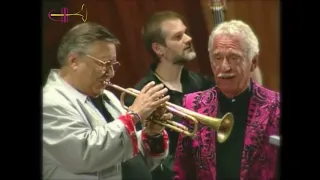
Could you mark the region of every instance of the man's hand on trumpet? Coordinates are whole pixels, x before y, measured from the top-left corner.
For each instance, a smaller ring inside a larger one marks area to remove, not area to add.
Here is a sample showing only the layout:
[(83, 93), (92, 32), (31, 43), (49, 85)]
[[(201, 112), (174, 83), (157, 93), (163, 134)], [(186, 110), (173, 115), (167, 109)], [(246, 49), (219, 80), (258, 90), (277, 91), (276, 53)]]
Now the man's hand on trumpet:
[(157, 123), (155, 123), (155, 120), (164, 122), (172, 119), (172, 114), (167, 112), (167, 109), (163, 106), (161, 106), (157, 108), (147, 120), (143, 121), (143, 125), (144, 127), (142, 131), (143, 135), (142, 136), (142, 141), (143, 141), (145, 145), (144, 147), (150, 152), (152, 152), (156, 154), (160, 154), (164, 152), (167, 147), (168, 146), (163, 143), (164, 141), (166, 142), (168, 138), (167, 133), (164, 131), (165, 127)]
[(165, 95), (168, 91), (166, 87), (165, 89), (163, 84), (154, 85), (156, 83), (152, 81), (143, 87), (133, 103), (129, 108), (129, 110), (133, 112), (133, 114), (137, 115), (138, 116), (134, 116), (135, 122), (136, 124), (138, 121), (142, 121), (142, 125), (144, 122), (143, 121), (149, 117), (159, 106), (169, 100), (170, 97), (167, 95)]
[(143, 126), (146, 128), (144, 130), (148, 136), (155, 136), (162, 133), (162, 132), (165, 128), (165, 127), (159, 124), (154, 122), (154, 120), (161, 121), (161, 122), (165, 122), (172, 119), (173, 115), (169, 112), (168, 112), (166, 108), (162, 106), (160, 106), (154, 111), (148, 119), (143, 122)]

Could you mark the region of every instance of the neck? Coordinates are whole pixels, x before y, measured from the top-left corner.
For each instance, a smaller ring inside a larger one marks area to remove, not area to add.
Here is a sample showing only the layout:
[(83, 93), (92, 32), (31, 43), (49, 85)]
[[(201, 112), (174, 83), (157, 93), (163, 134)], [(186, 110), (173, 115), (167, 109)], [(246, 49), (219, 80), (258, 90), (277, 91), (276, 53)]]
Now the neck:
[(164, 81), (176, 83), (180, 83), (181, 74), (183, 67), (182, 65), (175, 65), (163, 62), (160, 62), (155, 70), (155, 71), (159, 77), (160, 76)]
[(67, 68), (63, 67), (62, 69), (61, 67), (59, 74), (62, 79), (71, 86), (81, 92), (84, 93), (81, 89), (82, 89), (79, 83), (78, 82), (74, 80), (70, 72)]
[(239, 95), (245, 91), (245, 89), (244, 89), (240, 91), (235, 94), (233, 93), (226, 93), (222, 92), (226, 98), (227, 97), (228, 99), (232, 99)]
[(247, 86), (243, 86), (245, 87), (243, 88), (239, 91), (235, 93), (229, 93), (223, 92), (221, 91), (222, 94), (229, 99), (232, 99), (241, 94), (246, 90), (249, 88), (250, 88), (251, 84), (250, 83), (250, 79), (249, 82), (245, 85)]
[(72, 80), (72, 77), (70, 73), (67, 68), (64, 68), (64, 67), (60, 69), (59, 74), (61, 78), (73, 87), (75, 87), (75, 85)]

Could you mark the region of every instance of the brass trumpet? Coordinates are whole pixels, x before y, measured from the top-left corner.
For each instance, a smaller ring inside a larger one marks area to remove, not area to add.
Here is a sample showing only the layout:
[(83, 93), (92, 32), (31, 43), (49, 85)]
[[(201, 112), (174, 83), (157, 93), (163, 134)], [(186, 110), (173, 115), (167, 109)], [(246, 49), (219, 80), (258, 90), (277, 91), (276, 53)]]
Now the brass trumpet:
[[(191, 121), (192, 121), (193, 125), (193, 129), (191, 133), (187, 127), (179, 123), (175, 122), (171, 120), (168, 120), (164, 122), (157, 120), (153, 120), (154, 123), (157, 123), (163, 126), (171, 129), (180, 133), (182, 133), (187, 136), (194, 137), (198, 129), (198, 124), (199, 122), (208, 127), (213, 129), (217, 131), (217, 140), (220, 144), (227, 140), (232, 130), (233, 126), (233, 115), (230, 113), (225, 114), (221, 119), (208, 116), (198, 113), (168, 102), (165, 103), (165, 108), (172, 113)], [(128, 110), (124, 103), (124, 98), (126, 94), (129, 94), (136, 97), (141, 92), (137, 90), (132, 88), (125, 89), (119, 86), (111, 83), (112, 82), (107, 82), (108, 86), (113, 87), (113, 88), (122, 92), (120, 98), (121, 105), (127, 110)]]

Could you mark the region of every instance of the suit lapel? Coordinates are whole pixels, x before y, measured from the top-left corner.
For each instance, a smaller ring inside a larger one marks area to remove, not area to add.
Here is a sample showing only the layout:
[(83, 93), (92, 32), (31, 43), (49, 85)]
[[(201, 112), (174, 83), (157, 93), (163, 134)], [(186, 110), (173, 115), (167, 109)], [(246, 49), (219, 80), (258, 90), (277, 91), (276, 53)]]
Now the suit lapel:
[[(205, 162), (201, 165), (205, 168), (210, 169), (211, 173), (211, 174), (214, 178), (216, 174), (216, 167), (215, 169), (216, 159), (216, 131), (206, 126), (202, 125), (201, 124), (200, 134), (198, 137), (198, 142), (200, 141), (202, 145), (199, 150), (204, 157), (199, 157), (202, 158)], [(218, 111), (218, 103), (217, 92), (216, 88), (212, 88), (210, 91), (206, 91), (206, 92), (198, 96), (199, 99), (201, 103), (199, 106), (199, 113), (207, 115), (213, 117), (217, 117)], [(214, 164), (214, 166), (210, 166), (210, 164)]]
[(268, 117), (264, 116), (263, 109), (265, 109), (265, 103), (258, 98), (257, 91), (259, 91), (258, 87), (253, 82), (253, 95), (251, 99), (250, 100), (248, 114), (247, 123), (245, 133), (244, 145), (242, 153), (241, 170), (241, 179), (246, 179), (247, 175), (248, 169), (250, 169), (253, 164), (254, 163), (256, 158), (259, 158), (259, 152), (263, 145), (263, 141), (267, 125)]
[(85, 103), (78, 102), (81, 104), (79, 104), (81, 108), (85, 114), (86, 117), (90, 124), (91, 124), (92, 128), (106, 124), (106, 122), (103, 116), (94, 106), (90, 101), (86, 101)]

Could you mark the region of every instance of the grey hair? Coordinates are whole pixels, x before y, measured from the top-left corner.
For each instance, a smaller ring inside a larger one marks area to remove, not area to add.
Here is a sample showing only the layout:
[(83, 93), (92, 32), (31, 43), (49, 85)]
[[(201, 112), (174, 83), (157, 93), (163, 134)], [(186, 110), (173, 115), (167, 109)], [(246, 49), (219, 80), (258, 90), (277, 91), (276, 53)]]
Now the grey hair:
[(120, 45), (120, 42), (109, 30), (102, 26), (96, 23), (88, 22), (84, 22), (86, 23), (82, 23), (75, 26), (66, 33), (63, 37), (59, 45), (58, 49), (57, 58), (60, 65), (63, 66), (65, 65), (67, 61), (67, 57), (70, 52), (72, 52), (76, 53), (80, 55), (84, 55), (88, 50), (90, 45), (94, 42), (100, 40), (106, 41), (112, 43), (116, 45)]
[(215, 28), (212, 31), (209, 37), (208, 45), (208, 49), (210, 57), (210, 59), (212, 58), (213, 46), (215, 37), (222, 34), (234, 36), (240, 36), (241, 41), (242, 39), (241, 45), (245, 52), (248, 59), (252, 60), (255, 56), (259, 54), (259, 42), (255, 34), (248, 24), (247, 24), (240, 20), (230, 20), (232, 21), (227, 21), (220, 24)]

